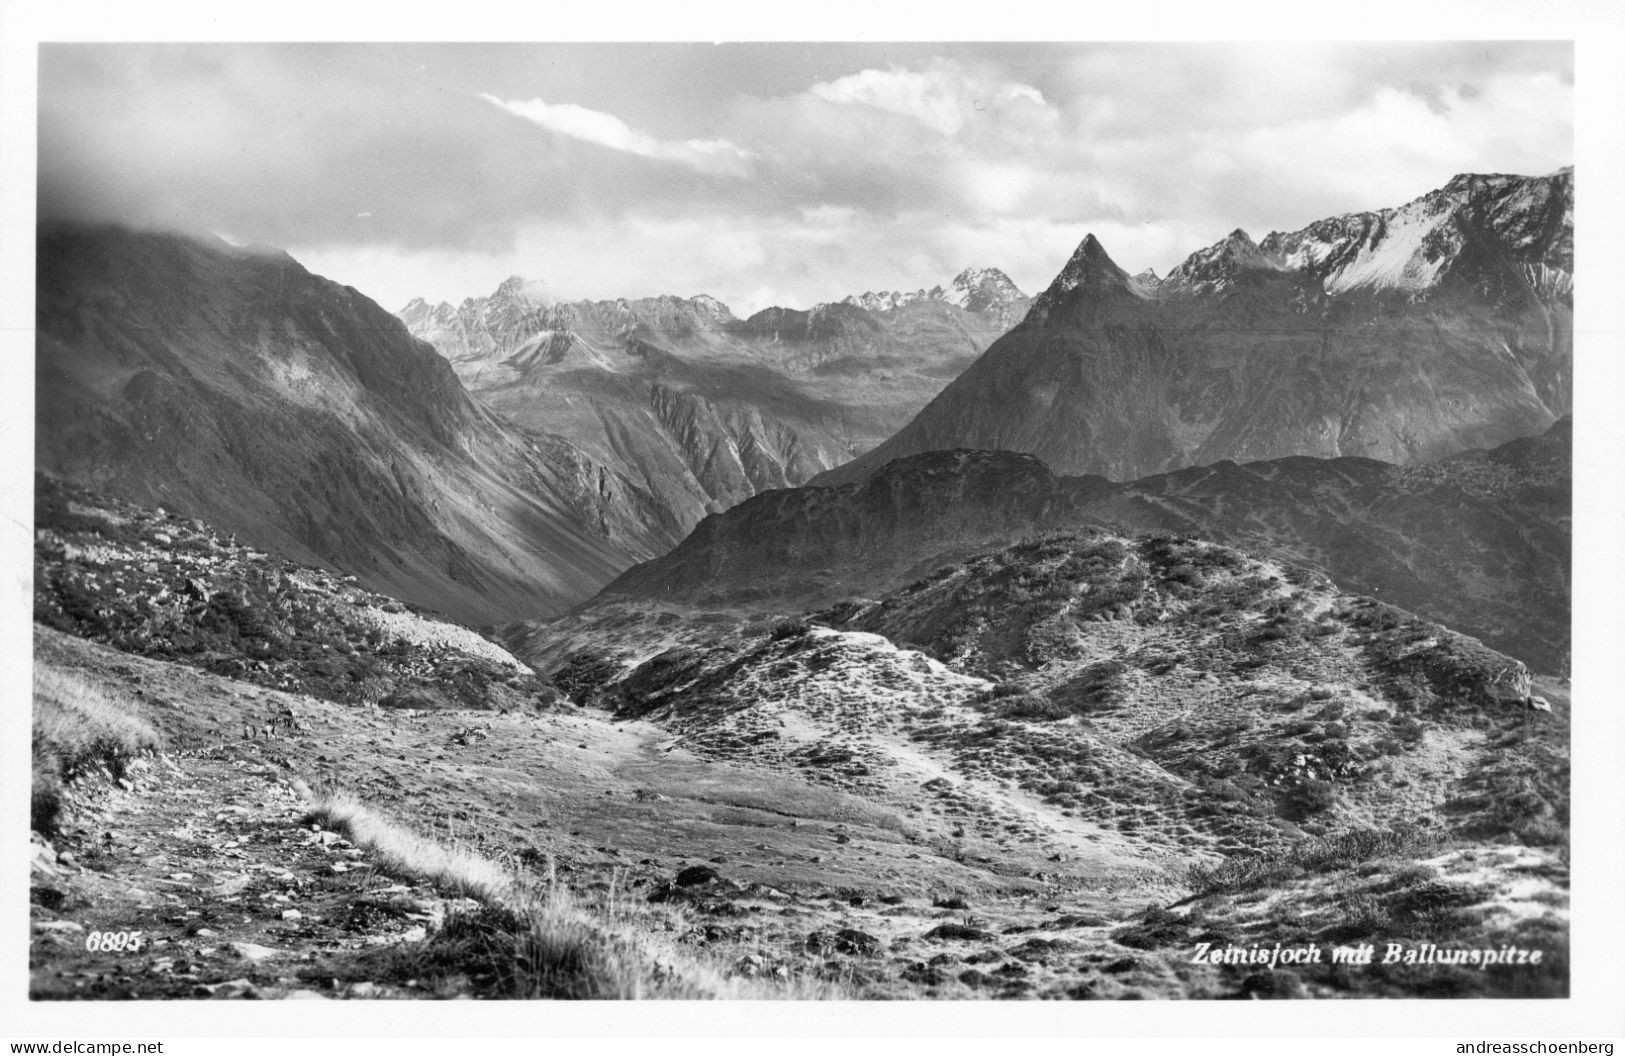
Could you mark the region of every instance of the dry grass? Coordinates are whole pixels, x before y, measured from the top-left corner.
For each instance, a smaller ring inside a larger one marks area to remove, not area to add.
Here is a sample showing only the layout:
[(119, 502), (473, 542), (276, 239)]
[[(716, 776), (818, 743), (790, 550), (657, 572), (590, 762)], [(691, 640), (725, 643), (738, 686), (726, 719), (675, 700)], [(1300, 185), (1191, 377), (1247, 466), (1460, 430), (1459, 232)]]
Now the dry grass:
[(438, 995), (523, 999), (608, 999), (823, 998), (843, 996), (835, 986), (815, 980), (760, 981), (729, 977), (726, 969), (676, 945), (671, 937), (687, 929), (679, 909), (618, 897), (613, 885), (599, 905), (585, 905), (551, 873), (543, 879), (423, 836), (381, 815), (345, 791), (317, 794), (301, 789), (311, 801), (310, 819), (340, 833), (375, 857), (384, 872), (429, 881), (447, 892), (475, 899), (479, 908), (451, 914), (442, 928), (423, 942), (378, 952), (360, 959), (353, 968), (370, 979), (415, 980)]
[(32, 763), (31, 828), (48, 834), (54, 831), (60, 810), (63, 783), (101, 767), (110, 779), (122, 778), (131, 762), (160, 748), (160, 736), (140, 715), (140, 705), (128, 695), (98, 683), (77, 672), (37, 663), (34, 672), (34, 701), (32, 731)]
[(352, 843), (370, 852), (386, 873), (428, 881), (445, 891), (491, 904), (511, 897), (516, 882), (512, 874), (479, 855), (451, 847), (421, 835), (382, 816), (345, 791), (336, 791), (312, 797), (309, 819), (347, 837)]

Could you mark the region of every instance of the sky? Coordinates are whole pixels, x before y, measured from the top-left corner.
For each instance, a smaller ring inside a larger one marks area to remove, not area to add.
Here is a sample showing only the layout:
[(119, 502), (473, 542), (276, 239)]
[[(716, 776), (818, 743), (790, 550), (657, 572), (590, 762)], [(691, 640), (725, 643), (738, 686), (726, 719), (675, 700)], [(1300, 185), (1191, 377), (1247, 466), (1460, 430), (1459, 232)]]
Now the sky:
[(1338, 213), (1400, 205), (1465, 172), (1545, 173), (1574, 162), (1573, 47), (1565, 43), (1199, 44), (42, 44), (39, 54), (39, 204), (41, 216), (171, 227), (284, 248), (312, 270), (356, 287), (393, 311), (417, 295), (434, 302), (487, 294), (511, 274), (534, 280), (552, 298), (712, 294), (743, 315), (774, 304), (801, 308), (866, 290), (930, 288), (971, 265), (1000, 267), (1030, 294), (1045, 288), (1086, 233), (1094, 233), (1123, 268), (1162, 272), (1240, 226), (1258, 238)]

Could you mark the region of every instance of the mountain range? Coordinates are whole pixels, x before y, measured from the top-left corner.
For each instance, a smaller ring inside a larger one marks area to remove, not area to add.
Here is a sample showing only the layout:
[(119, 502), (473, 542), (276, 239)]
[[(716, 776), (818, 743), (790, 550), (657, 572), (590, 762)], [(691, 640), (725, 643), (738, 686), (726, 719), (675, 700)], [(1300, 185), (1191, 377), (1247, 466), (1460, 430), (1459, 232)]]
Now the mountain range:
[(1001, 271), (972, 267), (955, 278), (947, 290), (867, 293), (804, 310), (769, 307), (742, 320), (710, 296), (550, 302), (537, 284), (514, 276), (487, 297), (467, 299), (459, 307), (414, 300), (397, 313), (413, 334), (435, 345), (479, 398), (523, 427), (561, 434), (660, 499), (684, 527), (764, 490), (792, 487), (869, 449), (895, 432), (1027, 310), (1028, 299)]
[(1061, 473), (1093, 473), (1121, 480), (1224, 460), (1253, 461), (1294, 455), (1370, 457), (1398, 463), (1428, 460), (1541, 432), (1572, 408), (1573, 173), (1567, 168), (1548, 176), (1464, 175), (1401, 207), (1335, 217), (1255, 242), (1241, 230), (1190, 257), (1164, 278), (1126, 274), (1090, 234), (1023, 319), (894, 436), (873, 450), (815, 479), (816, 484), (859, 480), (890, 460), (932, 450), (975, 448), (1032, 452)]

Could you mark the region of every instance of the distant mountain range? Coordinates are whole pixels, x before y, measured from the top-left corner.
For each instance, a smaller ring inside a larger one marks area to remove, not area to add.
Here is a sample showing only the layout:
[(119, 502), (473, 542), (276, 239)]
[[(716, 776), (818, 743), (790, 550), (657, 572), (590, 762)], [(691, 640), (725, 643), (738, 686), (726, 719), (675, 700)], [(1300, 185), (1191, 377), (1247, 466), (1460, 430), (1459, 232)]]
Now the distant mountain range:
[(954, 305), (972, 313), (992, 315), (1002, 327), (1007, 328), (1022, 320), (1031, 300), (999, 269), (971, 267), (957, 275), (946, 291), (941, 286), (909, 292), (869, 292), (844, 298), (842, 302), (878, 312), (894, 310), (917, 301), (932, 300)]
[(974, 448), (1032, 452), (1061, 473), (1094, 473), (1120, 480), (1228, 459), (1247, 461), (1297, 455), (1370, 457), (1403, 464), (1540, 433), (1570, 411), (1572, 402), (1573, 173), (1567, 168), (1548, 176), (1464, 175), (1402, 207), (1335, 217), (1255, 242), (1242, 230), (1191, 256), (1160, 281), (1152, 272), (1130, 277), (1090, 234), (1024, 318), (890, 440), (814, 482), (832, 484), (861, 479), (891, 460), (931, 450)]
[(912, 293), (866, 293), (804, 311), (770, 307), (741, 321), (721, 302), (706, 296), (552, 303), (537, 283), (514, 277), (488, 296), (433, 306), (415, 299), (397, 313), (413, 334), (435, 345), (473, 392), (523, 427), (561, 433), (659, 498), (685, 526), (761, 491), (794, 486), (875, 446), (895, 432), (1026, 311), (1029, 299), (997, 268), (971, 268), (943, 287)]

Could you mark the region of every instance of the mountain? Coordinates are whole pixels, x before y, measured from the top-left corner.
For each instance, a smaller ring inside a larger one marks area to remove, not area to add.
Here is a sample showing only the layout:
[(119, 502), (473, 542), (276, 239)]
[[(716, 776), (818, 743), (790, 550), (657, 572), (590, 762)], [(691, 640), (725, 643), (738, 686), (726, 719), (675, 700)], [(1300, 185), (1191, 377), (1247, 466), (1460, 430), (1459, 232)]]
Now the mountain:
[(1335, 217), (1255, 242), (1240, 229), (1190, 257), (1161, 280), (1149, 271), (1130, 277), (1090, 234), (1024, 318), (889, 441), (814, 481), (827, 485), (861, 479), (892, 459), (959, 447), (1032, 452), (1060, 472), (1100, 474), (1119, 481), (1225, 459), (1249, 461), (1294, 455), (1370, 457), (1398, 463), (1419, 462), (1542, 432), (1572, 408), (1573, 173), (1565, 169), (1548, 176), (1464, 175), (1402, 207)]
[(844, 298), (842, 303), (854, 305), (876, 312), (892, 311), (915, 302), (929, 300), (955, 305), (973, 313), (991, 316), (1005, 329), (1022, 320), (1031, 300), (1001, 271), (995, 268), (970, 267), (956, 276), (946, 291), (940, 286), (910, 292), (894, 291), (869, 292)]
[(879, 443), (895, 432), (1025, 311), (1028, 299), (997, 269), (972, 267), (943, 289), (915, 294), (869, 293), (805, 310), (769, 308), (742, 320), (710, 296), (552, 303), (538, 284), (512, 277), (489, 296), (433, 306), (416, 298), (398, 313), (411, 332), (438, 348), (472, 392), (520, 425), (563, 435), (655, 496), (688, 528), (704, 515), (766, 490), (795, 486)]
[(312, 274), (280, 251), (109, 227), (42, 228), (38, 243), (37, 467), (128, 500), (202, 518), (290, 559), (342, 568), (377, 590), (436, 609), (475, 625), (551, 611), (578, 601), (630, 563), (664, 551), (680, 533), (656, 497), (565, 440), (516, 428), (471, 398), (444, 359), (363, 294)]
[(672, 552), (628, 570), (598, 594), (591, 609), (616, 602), (649, 602), (664, 606), (794, 612), (900, 587), (975, 548), (1046, 531), (1102, 526), (1122, 531), (1157, 531), (1212, 539), (1325, 573), (1341, 585), (1443, 622), (1551, 673), (1568, 670), (1573, 424), (1566, 418), (1540, 436), (1408, 467), (1362, 458), (1317, 459), (1299, 456), (1240, 465), (1227, 461), (1118, 484), (1098, 476), (1058, 476), (1033, 455), (995, 451), (934, 451), (888, 463), (867, 480), (834, 487), (811, 486), (762, 495), (706, 520)]

